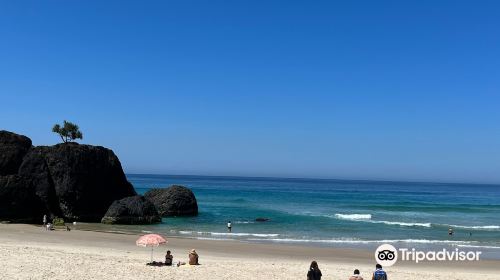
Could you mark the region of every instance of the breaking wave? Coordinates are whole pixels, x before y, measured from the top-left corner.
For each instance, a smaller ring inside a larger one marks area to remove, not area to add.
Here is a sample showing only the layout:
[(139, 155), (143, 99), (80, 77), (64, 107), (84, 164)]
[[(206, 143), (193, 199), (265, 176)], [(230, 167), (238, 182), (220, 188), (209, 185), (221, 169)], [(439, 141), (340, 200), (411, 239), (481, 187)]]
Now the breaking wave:
[(356, 221), (373, 223), (378, 224), (396, 225), (400, 226), (411, 227), (431, 227), (431, 223), (426, 223), (406, 222), (384, 221), (372, 220), (372, 215), (370, 214), (341, 214), (337, 213), (336, 215), (335, 213), (335, 218), (345, 220)]

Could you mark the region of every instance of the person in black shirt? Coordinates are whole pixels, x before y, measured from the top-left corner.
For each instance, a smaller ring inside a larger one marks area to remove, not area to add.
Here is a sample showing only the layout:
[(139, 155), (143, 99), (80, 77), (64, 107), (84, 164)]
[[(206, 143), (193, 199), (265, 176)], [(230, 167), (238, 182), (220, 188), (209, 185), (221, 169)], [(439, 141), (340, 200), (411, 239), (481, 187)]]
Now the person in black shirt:
[(307, 275), (307, 280), (321, 280), (322, 275), (321, 270), (320, 270), (316, 261), (312, 261), (310, 268)]
[(168, 250), (165, 257), (165, 265), (167, 266), (171, 266), (173, 261), (173, 255), (171, 255), (171, 251), (169, 250)]

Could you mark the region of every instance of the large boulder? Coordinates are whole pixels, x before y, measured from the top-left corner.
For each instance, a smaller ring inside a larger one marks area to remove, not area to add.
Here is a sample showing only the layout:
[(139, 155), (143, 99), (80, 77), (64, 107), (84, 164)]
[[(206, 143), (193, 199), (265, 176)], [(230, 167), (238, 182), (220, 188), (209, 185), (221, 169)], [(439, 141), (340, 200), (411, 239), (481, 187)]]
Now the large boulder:
[(142, 196), (137, 195), (129, 197), (114, 201), (100, 222), (107, 224), (148, 224), (161, 222), (161, 218), (156, 208), (153, 203), (147, 200)]
[(35, 187), (35, 191), (37, 195), (43, 203), (48, 211), (47, 215), (52, 218), (56, 216), (60, 218), (64, 216), (61, 210), (52, 177), (43, 153), (43, 148), (33, 148), (25, 157), (22, 166), (19, 171), (19, 174), (25, 178), (29, 178), (34, 182), (36, 182)]
[(75, 143), (65, 143), (52, 146), (41, 146), (33, 148), (26, 155), (19, 169), (19, 175), (32, 179), (36, 187), (36, 192), (53, 216), (61, 216), (68, 220), (75, 220), (91, 222), (99, 222), (113, 201), (126, 197), (136, 195), (134, 188), (126, 179), (119, 160), (111, 150), (99, 146), (83, 145)]
[(0, 176), (0, 220), (7, 220), (13, 222), (31, 223), (42, 222), (43, 215), (48, 212), (47, 211), (44, 204), (36, 194), (36, 188), (32, 181), (23, 177), (15, 175), (10, 175), (6, 176)]
[(146, 192), (144, 196), (154, 204), (158, 210), (159, 214), (163, 217), (174, 216), (192, 216), (198, 214), (198, 208), (197, 201), (194, 194), (190, 189), (183, 186), (173, 185), (168, 188), (160, 189), (161, 188), (152, 189)]
[(9, 131), (1, 130), (0, 133), (0, 176), (5, 175), (10, 175), (17, 174), (18, 169), (22, 162), (23, 158), (32, 146), (32, 141), (28, 137), (10, 132)]

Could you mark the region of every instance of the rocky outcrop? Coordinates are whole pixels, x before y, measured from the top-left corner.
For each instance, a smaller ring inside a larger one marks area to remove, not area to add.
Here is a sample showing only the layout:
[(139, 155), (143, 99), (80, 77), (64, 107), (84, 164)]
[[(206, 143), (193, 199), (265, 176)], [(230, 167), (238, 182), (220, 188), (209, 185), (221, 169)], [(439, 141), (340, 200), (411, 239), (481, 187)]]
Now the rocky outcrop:
[(5, 175), (10, 175), (17, 174), (18, 169), (22, 162), (23, 158), (32, 146), (32, 142), (28, 137), (3, 130), (0, 130), (0, 176)]
[(266, 222), (271, 220), (268, 218), (263, 217), (259, 217), (254, 220), (257, 222)]
[(129, 197), (114, 201), (100, 222), (107, 224), (148, 224), (161, 222), (161, 218), (154, 204), (142, 196), (137, 195)]
[(95, 222), (99, 221), (113, 201), (136, 194), (131, 184), (127, 181), (118, 158), (111, 150), (99, 146), (81, 145), (74, 143), (66, 143), (48, 147), (34, 147), (26, 156), (19, 170), (20, 176), (32, 177), (37, 184), (37, 193), (43, 198), (49, 209), (60, 209), (62, 216), (70, 220), (75, 220)]
[(198, 214), (198, 208), (197, 201), (193, 193), (190, 189), (183, 186), (173, 185), (168, 188), (162, 189), (152, 189), (148, 191), (144, 194), (145, 198), (151, 201), (156, 207), (159, 213), (162, 217), (175, 216), (192, 216)]
[[(68, 221), (74, 220), (90, 222), (99, 222), (114, 201), (137, 194), (131, 184), (127, 181), (118, 158), (111, 150), (99, 146), (83, 145), (75, 143), (67, 143), (50, 146), (31, 147), (31, 140), (26, 137), (4, 132), (2, 135), (9, 135), (10, 139), (16, 139), (20, 141), (7, 140), (0, 140), (0, 152), (19, 146), (17, 156), (9, 156), (10, 160), (1, 166), (9, 166), (9, 173), (15, 166), (17, 176), (0, 177), (0, 217), (4, 219), (17, 220), (21, 218), (31, 219), (34, 214), (37, 222), (44, 215), (64, 217)], [(30, 147), (25, 153), (23, 149), (29, 143)], [(21, 162), (17, 164), (22, 153)], [(15, 212), (20, 209), (24, 211)], [(2, 159), (7, 158), (1, 155)]]
[(17, 175), (9, 175), (5, 176), (0, 176), (0, 220), (8, 220), (12, 222), (31, 223), (42, 222), (42, 213), (46, 213), (46, 209), (43, 202), (41, 200), (36, 194), (35, 186), (31, 180)]
[(22, 165), (19, 171), (20, 177), (29, 178), (34, 182), (36, 195), (40, 198), (47, 210), (43, 213), (51, 217), (57, 216), (58, 217), (63, 217), (62, 211), (59, 203), (59, 199), (56, 194), (53, 180), (45, 158), (41, 147), (36, 147), (29, 152), (25, 157)]

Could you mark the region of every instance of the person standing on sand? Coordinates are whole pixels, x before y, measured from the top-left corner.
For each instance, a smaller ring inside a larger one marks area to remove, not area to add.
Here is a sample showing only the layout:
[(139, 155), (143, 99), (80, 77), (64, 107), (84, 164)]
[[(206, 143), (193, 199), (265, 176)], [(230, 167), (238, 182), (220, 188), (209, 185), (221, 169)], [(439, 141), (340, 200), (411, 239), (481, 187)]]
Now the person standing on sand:
[(360, 272), (357, 268), (356, 270), (355, 268), (354, 273), (349, 279), (350, 280), (363, 280), (363, 276), (362, 278), (359, 274), (360, 274)]
[(231, 221), (228, 221), (227, 225), (228, 231), (229, 232), (231, 233), (232, 231), (232, 225)]
[(46, 227), (47, 221), (47, 216), (45, 213), (43, 216), (43, 223), (44, 227)]
[(383, 271), (382, 266), (380, 264), (376, 264), (376, 270), (373, 274), (372, 280), (386, 280), (388, 279), (387, 275), (385, 271)]
[(307, 274), (307, 280), (321, 280), (322, 274), (316, 261), (312, 261), (310, 268)]

